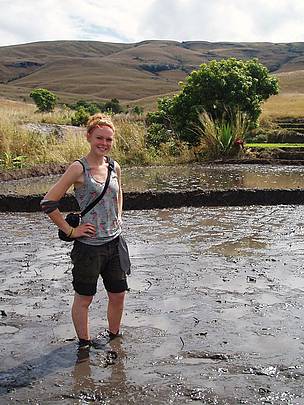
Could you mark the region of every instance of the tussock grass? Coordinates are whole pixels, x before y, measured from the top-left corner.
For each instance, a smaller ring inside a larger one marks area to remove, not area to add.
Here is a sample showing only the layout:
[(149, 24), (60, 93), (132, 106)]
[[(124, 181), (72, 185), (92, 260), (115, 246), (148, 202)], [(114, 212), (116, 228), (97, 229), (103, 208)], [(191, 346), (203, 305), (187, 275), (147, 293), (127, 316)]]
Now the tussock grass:
[[(52, 113), (37, 113), (34, 105), (15, 102), (11, 103), (0, 100), (0, 169), (4, 170), (34, 166), (40, 164), (54, 163), (63, 164), (69, 163), (90, 151), (85, 135), (85, 130), (74, 132), (68, 129), (63, 137), (59, 137), (56, 133), (43, 134), (33, 130), (26, 129), (22, 124), (29, 123), (46, 123), (67, 124), (70, 120), (70, 110), (59, 109)], [(185, 144), (164, 144), (156, 151), (146, 146), (146, 129), (143, 117), (137, 117), (118, 115), (113, 118), (116, 129), (115, 143), (111, 155), (123, 165), (135, 165), (171, 164), (188, 162), (192, 155)]]
[(116, 129), (114, 146), (112, 151), (112, 155), (115, 159), (123, 164), (129, 163), (140, 164), (150, 163), (150, 157), (146, 148), (146, 129), (144, 123), (133, 121), (127, 118), (117, 117), (119, 118), (114, 119), (114, 124)]
[(179, 164), (188, 162), (194, 160), (194, 154), (185, 143), (179, 142), (169, 142), (160, 145), (159, 149), (147, 148), (146, 137), (146, 129), (143, 118), (138, 116), (132, 117), (115, 116), (114, 121), (116, 129), (115, 142), (112, 154), (113, 157), (123, 164), (149, 165), (154, 164)]
[[(73, 133), (73, 131), (67, 131), (65, 136), (61, 138), (54, 133), (48, 135), (25, 129), (22, 125), (28, 123), (69, 124), (73, 111), (61, 107), (50, 113), (38, 113), (35, 104), (0, 99), (0, 170), (7, 170), (50, 163), (66, 164), (89, 152), (89, 146), (83, 133)], [(165, 165), (187, 163), (202, 158), (206, 151), (206, 142), (191, 149), (184, 143), (172, 140), (155, 149), (147, 147), (145, 121), (144, 116), (120, 115), (114, 116), (114, 121), (117, 132), (115, 144), (111, 156), (124, 165)], [(304, 105), (304, 94), (292, 95), (283, 94), (271, 98), (264, 106), (260, 122), (264, 128), (273, 129), (276, 125), (273, 120), (285, 117), (303, 117)], [(221, 139), (222, 144), (221, 148), (231, 144), (229, 127), (226, 132), (229, 139)], [(242, 134), (236, 134), (234, 129), (234, 138), (242, 139)], [(216, 134), (216, 139), (211, 137), (210, 142), (220, 142)], [(236, 127), (243, 128), (240, 122)], [(216, 129), (211, 127), (210, 133)]]
[(22, 124), (30, 122), (68, 123), (66, 111), (57, 109), (54, 113), (45, 114), (41, 113), (36, 113), (36, 107), (31, 104), (19, 103), (15, 102), (1, 101), (0, 104), (0, 167), (7, 169), (29, 166), (45, 163), (66, 163), (71, 161), (77, 157), (87, 149), (87, 143), (84, 137), (71, 134), (63, 139), (59, 139), (55, 134), (43, 134), (23, 128)]
[(239, 145), (243, 144), (245, 135), (248, 129), (249, 123), (247, 116), (239, 111), (235, 112), (230, 112), (227, 116), (223, 116), (222, 119), (213, 119), (211, 115), (206, 112), (202, 112), (199, 116), (199, 121), (200, 123), (195, 129), (200, 136), (201, 141), (199, 146), (200, 150), (198, 148), (200, 154), (209, 158), (213, 158), (233, 156), (237, 156), (241, 150)]

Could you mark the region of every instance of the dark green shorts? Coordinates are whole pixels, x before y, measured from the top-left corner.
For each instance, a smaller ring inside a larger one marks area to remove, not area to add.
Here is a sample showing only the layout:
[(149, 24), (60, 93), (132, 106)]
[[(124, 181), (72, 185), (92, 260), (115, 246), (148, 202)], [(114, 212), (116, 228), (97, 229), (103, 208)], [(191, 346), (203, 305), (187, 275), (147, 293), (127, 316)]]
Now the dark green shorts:
[(102, 277), (105, 288), (108, 292), (119, 293), (128, 290), (126, 270), (123, 268), (125, 257), (120, 257), (122, 254), (119, 248), (119, 236), (116, 239), (103, 245), (95, 246), (90, 245), (77, 241), (74, 242), (74, 246), (71, 253), (71, 258), (73, 265), (72, 273), (73, 275), (73, 286), (75, 291), (81, 295), (91, 296), (96, 294), (97, 286), (99, 275)]

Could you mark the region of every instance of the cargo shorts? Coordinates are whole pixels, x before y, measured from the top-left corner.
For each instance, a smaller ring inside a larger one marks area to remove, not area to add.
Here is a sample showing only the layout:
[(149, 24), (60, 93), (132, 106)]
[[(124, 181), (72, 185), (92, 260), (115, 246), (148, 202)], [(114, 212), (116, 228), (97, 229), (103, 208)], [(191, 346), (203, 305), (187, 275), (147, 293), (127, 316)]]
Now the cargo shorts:
[(98, 278), (102, 276), (104, 287), (108, 292), (119, 293), (128, 290), (127, 276), (130, 272), (130, 262), (128, 250), (126, 243), (121, 235), (106, 244), (95, 246), (86, 244), (75, 240), (71, 254), (71, 258), (73, 266), (72, 272), (73, 278), (72, 282), (74, 289), (78, 294), (88, 296), (96, 295)]

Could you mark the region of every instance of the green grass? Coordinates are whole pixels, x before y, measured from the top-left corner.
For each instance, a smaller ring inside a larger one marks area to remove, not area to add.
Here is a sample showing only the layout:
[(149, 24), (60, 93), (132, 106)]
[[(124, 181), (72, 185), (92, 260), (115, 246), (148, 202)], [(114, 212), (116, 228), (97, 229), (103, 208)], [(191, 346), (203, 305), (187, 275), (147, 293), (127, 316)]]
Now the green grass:
[[(43, 122), (52, 123), (69, 123), (69, 112), (59, 110), (53, 113), (35, 113), (35, 105), (23, 103), (4, 101), (0, 100), (0, 171), (28, 168), (42, 164), (67, 164), (87, 153), (89, 147), (84, 130), (66, 131), (64, 136), (58, 137), (55, 132), (51, 134), (44, 134), (25, 128), (22, 124), (30, 122), (35, 123)], [(159, 165), (164, 163), (171, 164), (185, 163), (194, 160), (194, 153), (185, 145), (180, 143), (174, 144), (163, 144), (156, 153), (146, 142), (146, 130), (144, 119), (131, 115), (127, 117), (118, 115), (113, 117), (114, 124), (116, 128), (115, 142), (111, 155), (123, 165), (149, 165), (154, 164)]]
[(248, 148), (263, 148), (263, 149), (267, 148), (271, 149), (288, 148), (304, 148), (304, 143), (246, 143), (245, 147), (246, 146)]

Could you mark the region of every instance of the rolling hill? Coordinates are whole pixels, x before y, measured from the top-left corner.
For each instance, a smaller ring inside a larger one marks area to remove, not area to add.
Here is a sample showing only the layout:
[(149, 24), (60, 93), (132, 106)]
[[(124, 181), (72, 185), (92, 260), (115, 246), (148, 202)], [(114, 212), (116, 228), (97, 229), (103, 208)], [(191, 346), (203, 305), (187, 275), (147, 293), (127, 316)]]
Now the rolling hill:
[(105, 99), (117, 98), (124, 103), (148, 105), (161, 95), (178, 91), (178, 82), (202, 63), (215, 59), (234, 57), (243, 59), (258, 58), (279, 79), (282, 93), (293, 93), (304, 94), (304, 42), (298, 43), (235, 43), (225, 42), (213, 43), (202, 41), (188, 41), (184, 42), (148, 40), (137, 43), (130, 44), (89, 41), (52, 41), (0, 47), (0, 96), (10, 99), (27, 99), (31, 90), (36, 87), (44, 87), (57, 94), (60, 102), (69, 102), (82, 99), (99, 101)]

